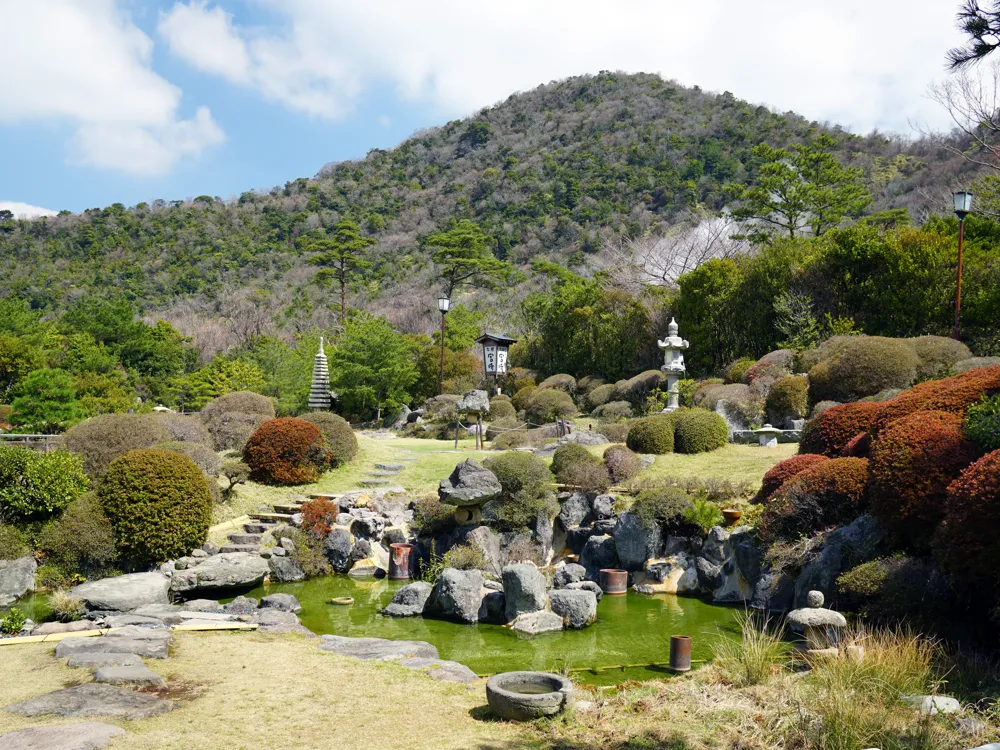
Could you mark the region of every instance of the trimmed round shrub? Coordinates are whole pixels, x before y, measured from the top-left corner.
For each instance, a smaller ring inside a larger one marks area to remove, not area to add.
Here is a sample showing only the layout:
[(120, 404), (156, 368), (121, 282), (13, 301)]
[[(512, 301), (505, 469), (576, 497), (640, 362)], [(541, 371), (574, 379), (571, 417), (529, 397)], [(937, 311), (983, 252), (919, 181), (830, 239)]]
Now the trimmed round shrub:
[(743, 382), (749, 385), (760, 384), (772, 384), (776, 381), (784, 377), (789, 377), (792, 373), (788, 368), (780, 364), (773, 362), (758, 362), (753, 365), (744, 373)]
[(674, 446), (674, 422), (670, 415), (663, 414), (637, 419), (630, 425), (626, 441), (627, 447), (637, 453), (662, 455), (673, 452)]
[(603, 384), (596, 387), (587, 394), (586, 398), (586, 402), (590, 409), (594, 410), (603, 405), (609, 402), (613, 399), (615, 391), (615, 384)]
[(803, 430), (799, 447), (799, 454), (818, 454), (830, 457), (838, 457), (843, 455), (847, 445), (852, 438), (869, 430), (874, 418), (880, 411), (880, 405), (868, 402), (853, 402), (829, 408), (811, 419)]
[(487, 426), (485, 436), (487, 441), (493, 441), (508, 431), (517, 429), (521, 423), (513, 416), (508, 416), (490, 422)]
[(805, 418), (808, 414), (808, 392), (809, 386), (807, 378), (796, 376), (785, 376), (776, 381), (767, 394), (765, 407), (769, 421), (773, 424), (777, 425), (788, 420), (796, 420)]
[(155, 445), (155, 449), (172, 451), (188, 457), (209, 477), (218, 477), (222, 462), (220, 456), (203, 444), (172, 441)]
[(872, 421), (870, 431), (874, 438), (887, 425), (896, 420), (918, 411), (943, 411), (958, 415), (963, 417), (970, 406), (978, 402), (985, 396), (989, 396), (1000, 391), (1000, 367), (989, 367), (967, 371), (959, 375), (944, 379), (922, 383), (879, 405), (879, 411)]
[(683, 490), (676, 487), (666, 487), (646, 490), (639, 493), (633, 501), (629, 511), (638, 518), (648, 528), (659, 526), (679, 527), (683, 525), (685, 515), (692, 506), (690, 496)]
[(537, 386), (529, 385), (518, 390), (511, 399), (511, 403), (517, 411), (521, 411), (525, 410), (528, 404), (538, 390)]
[(980, 402), (969, 407), (965, 417), (964, 429), (966, 434), (977, 446), (984, 453), (1000, 449), (1000, 393), (989, 397), (984, 397)]
[(609, 442), (616, 443), (624, 443), (627, 439), (627, 437), (630, 426), (627, 422), (602, 422), (595, 427), (595, 431), (605, 436)]
[(959, 374), (964, 373), (970, 370), (987, 367), (1000, 366), (1000, 357), (973, 357), (960, 361), (954, 364), (952, 369)]
[(39, 548), (45, 552), (47, 562), (70, 574), (80, 573), (87, 577), (107, 570), (118, 556), (111, 525), (102, 508), (97, 493), (88, 492), (81, 496), (70, 505), (59, 519), (46, 526), (39, 540)]
[(273, 399), (252, 392), (242, 391), (223, 395), (206, 404), (200, 412), (200, 418), (212, 437), (213, 446), (216, 451), (236, 450), (242, 451), (250, 435), (263, 423), (276, 417)]
[(633, 405), (627, 401), (612, 401), (599, 406), (593, 410), (592, 414), (595, 418), (609, 420), (624, 420), (633, 417)]
[(79, 456), (64, 450), (42, 453), (15, 446), (0, 446), (0, 521), (20, 523), (45, 520), (61, 512), (87, 489), (88, 481), (83, 469), (83, 462)]
[(709, 378), (696, 381), (691, 393), (691, 400), (696, 405), (701, 406), (707, 391), (715, 386), (723, 385), (726, 382), (721, 378)]
[(644, 405), (651, 394), (666, 383), (666, 374), (659, 369), (645, 371), (629, 379), (622, 386), (616, 386), (614, 393), (615, 400), (623, 400), (640, 407)]
[(590, 492), (604, 492), (608, 490), (611, 484), (609, 475), (603, 463), (598, 459), (596, 463), (574, 463), (564, 468), (557, 478), (560, 482), (579, 491)]
[(577, 381), (572, 375), (566, 374), (553, 374), (538, 384), (538, 389), (555, 389), (563, 392), (571, 396), (577, 392)]
[(810, 401), (815, 402), (825, 400), (852, 401), (875, 394), (887, 388), (906, 388), (915, 380), (919, 361), (912, 345), (907, 341), (882, 337), (852, 336), (840, 342), (832, 356), (819, 362), (809, 370)]
[(507, 418), (515, 418), (517, 412), (509, 398), (494, 397), (490, 402), (490, 410), (488, 416), (490, 420), (497, 420)]
[(815, 417), (836, 406), (840, 406), (841, 402), (829, 400), (821, 401), (814, 405), (810, 413), (810, 418)]
[(98, 490), (100, 505), (111, 526), (119, 555), (136, 567), (160, 563), (185, 554), (204, 543), (211, 520), (212, 500), (204, 474), (189, 458), (173, 452), (156, 450), (136, 450), (115, 459), (110, 465)]
[(751, 391), (750, 386), (743, 384), (727, 384), (707, 387), (698, 391), (694, 400), (695, 405), (714, 411), (720, 402), (724, 400), (732, 404), (739, 406), (747, 404), (751, 398)]
[(501, 450), (506, 451), (526, 446), (532, 445), (534, 441), (528, 430), (513, 430), (499, 434), (493, 438), (489, 438), (492, 443), (491, 448), (494, 450)]
[(525, 409), (527, 420), (535, 424), (543, 424), (555, 421), (556, 419), (576, 416), (578, 411), (569, 395), (562, 391), (549, 388), (539, 388), (529, 401)]
[(757, 360), (748, 357), (744, 357), (736, 360), (729, 365), (726, 369), (725, 377), (726, 383), (730, 384), (743, 383), (745, 375), (749, 369), (757, 363)]
[(86, 473), (92, 477), (101, 477), (114, 459), (132, 450), (148, 448), (159, 443), (170, 441), (171, 437), (165, 425), (151, 414), (134, 415), (126, 414), (105, 414), (90, 418), (70, 429), (64, 436), (64, 444), (68, 450), (82, 457)]
[(605, 450), (603, 456), (604, 465), (611, 480), (614, 484), (620, 484), (629, 480), (638, 475), (642, 468), (642, 462), (638, 455), (623, 445), (612, 445)]
[(203, 421), (209, 421), (220, 413), (237, 412), (256, 414), (269, 418), (274, 418), (275, 408), (273, 399), (250, 391), (238, 391), (220, 396), (207, 403), (201, 410), (200, 415)]
[(799, 473), (774, 494), (766, 506), (759, 527), (760, 536), (767, 543), (782, 540), (792, 541), (804, 536), (809, 536), (829, 527), (850, 522), (864, 511), (868, 477), (868, 460), (856, 458), (837, 458), (823, 462), (819, 462)]
[(975, 446), (963, 435), (961, 418), (952, 414), (931, 411), (915, 413), (894, 422), (885, 428), (874, 441), (871, 450), (871, 495), (872, 513), (885, 527), (918, 548), (926, 547), (935, 528), (944, 515), (947, 487), (975, 458)]
[(205, 425), (200, 421), (198, 417), (171, 412), (153, 412), (153, 418), (165, 428), (170, 437), (170, 441), (196, 443), (212, 446), (213, 440)]
[(554, 451), (550, 467), (551, 471), (558, 479), (562, 471), (572, 464), (591, 463), (601, 463), (600, 459), (589, 451), (587, 448), (577, 443), (567, 443), (560, 446)]
[(322, 435), (327, 452), (329, 465), (334, 468), (352, 461), (358, 453), (358, 443), (354, 432), (349, 423), (341, 416), (325, 411), (318, 411), (304, 414), (299, 418), (316, 426)]
[(830, 460), (827, 456), (815, 454), (799, 454), (779, 462), (765, 473), (760, 489), (750, 502), (757, 503), (765, 503), (787, 482), (805, 470), (819, 463)]
[(993, 451), (966, 468), (948, 488), (944, 521), (938, 529), (933, 544), (935, 557), (944, 570), (953, 574), (971, 587), (983, 587), (995, 597), (1000, 597), (1000, 482), (1000, 451)]
[(913, 346), (919, 361), (917, 376), (920, 380), (948, 375), (956, 363), (971, 358), (973, 354), (964, 343), (949, 337), (926, 335), (907, 340)]
[(577, 380), (577, 395), (584, 399), (588, 398), (590, 393), (596, 388), (606, 384), (606, 381), (603, 377), (590, 375)]
[(870, 454), (871, 444), (871, 436), (866, 432), (855, 436), (845, 445), (843, 453), (844, 456), (864, 458), (868, 458)]
[(693, 454), (712, 451), (725, 446), (728, 442), (728, 428), (725, 420), (714, 412), (703, 409), (678, 410), (672, 414), (674, 425), (674, 451), (678, 453)]
[(251, 469), (250, 480), (266, 484), (295, 485), (315, 482), (328, 463), (327, 452), (321, 432), (316, 425), (297, 418), (281, 418), (266, 421), (251, 436), (244, 451), (244, 460)]
[(553, 513), (558, 509), (550, 493), (552, 482), (552, 474), (542, 460), (530, 452), (512, 451), (488, 457), (483, 462), (484, 466), (496, 475), (503, 489), (501, 496), (487, 505), (486, 512), (499, 528), (510, 530), (533, 527), (539, 513)]

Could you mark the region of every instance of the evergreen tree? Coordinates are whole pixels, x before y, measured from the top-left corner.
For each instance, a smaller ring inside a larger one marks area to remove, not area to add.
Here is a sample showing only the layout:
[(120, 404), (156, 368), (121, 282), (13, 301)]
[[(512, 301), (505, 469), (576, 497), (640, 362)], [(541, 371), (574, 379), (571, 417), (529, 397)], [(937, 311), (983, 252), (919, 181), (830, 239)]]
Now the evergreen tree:
[(30, 373), (20, 384), (18, 389), (20, 394), (13, 402), (11, 421), (14, 425), (44, 434), (52, 434), (60, 432), (84, 418), (86, 414), (77, 400), (77, 395), (71, 377), (62, 370), (52, 369), (41, 369)]
[(371, 267), (371, 263), (364, 258), (365, 249), (377, 243), (374, 238), (362, 235), (358, 226), (353, 220), (344, 218), (337, 223), (331, 236), (311, 242), (306, 249), (317, 254), (311, 258), (310, 263), (323, 267), (316, 276), (322, 280), (332, 275), (339, 282), (340, 292), (340, 324), (345, 325), (347, 312), (346, 293), (348, 284), (352, 279)]
[(477, 224), (468, 220), (452, 220), (446, 231), (437, 231), (423, 237), (418, 241), (422, 247), (432, 251), (432, 258), (439, 271), (439, 278), (444, 281), (447, 295), (450, 299), (456, 290), (463, 286), (490, 287), (501, 281), (513, 278), (514, 268), (493, 255), (491, 248), (493, 241)]

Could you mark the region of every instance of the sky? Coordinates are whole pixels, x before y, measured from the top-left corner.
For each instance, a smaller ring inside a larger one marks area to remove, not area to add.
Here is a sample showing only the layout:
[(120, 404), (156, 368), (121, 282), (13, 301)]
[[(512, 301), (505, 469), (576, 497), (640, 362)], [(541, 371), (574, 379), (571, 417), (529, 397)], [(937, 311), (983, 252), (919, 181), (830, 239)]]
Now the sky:
[(4, 0), (0, 2), (0, 206), (22, 216), (207, 194), (227, 198), (316, 173), (327, 162), (362, 157), (373, 148), (390, 148), (420, 129), (442, 124), (549, 81), (604, 70), (655, 72), (676, 81), (843, 126), (858, 134), (877, 129), (915, 135), (914, 126), (947, 129), (945, 113), (925, 95), (928, 85), (945, 77), (944, 53), (962, 41), (954, 23), (958, 0), (908, 0), (906, 4), (850, 0), (698, 0), (503, 0)]

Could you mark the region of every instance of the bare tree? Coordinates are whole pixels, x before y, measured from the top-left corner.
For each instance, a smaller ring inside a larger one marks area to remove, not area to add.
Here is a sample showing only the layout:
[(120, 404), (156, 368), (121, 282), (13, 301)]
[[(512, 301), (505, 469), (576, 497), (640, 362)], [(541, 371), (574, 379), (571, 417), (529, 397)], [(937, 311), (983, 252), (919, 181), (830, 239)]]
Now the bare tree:
[[(975, 165), (1000, 172), (1000, 61), (971, 71), (961, 70), (938, 84), (930, 85), (928, 95), (944, 108), (958, 129), (957, 138), (940, 138), (938, 142), (945, 150), (958, 155)], [(921, 131), (925, 136), (932, 137), (932, 133)]]
[(234, 290), (226, 290), (219, 298), (219, 313), (228, 324), (237, 347), (244, 347), (260, 336), (270, 331), (273, 325), (273, 313), (267, 292), (246, 288)]

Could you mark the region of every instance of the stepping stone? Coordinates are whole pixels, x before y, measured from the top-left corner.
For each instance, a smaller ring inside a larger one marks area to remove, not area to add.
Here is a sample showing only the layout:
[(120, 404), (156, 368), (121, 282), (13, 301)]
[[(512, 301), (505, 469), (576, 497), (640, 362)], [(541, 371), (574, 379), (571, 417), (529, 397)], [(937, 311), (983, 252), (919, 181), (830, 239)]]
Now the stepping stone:
[(82, 722), (43, 727), (35, 727), (8, 733), (0, 736), (0, 746), (6, 750), (100, 750), (106, 747), (112, 738), (126, 732), (119, 727), (97, 722)]
[(277, 524), (273, 523), (246, 523), (243, 528), (246, 533), (251, 534), (263, 534), (271, 529), (276, 528)]
[(130, 720), (144, 719), (171, 711), (174, 707), (173, 702), (146, 694), (108, 685), (87, 683), (40, 696), (8, 706), (4, 710), (24, 716), (36, 716), (47, 715), (92, 717), (99, 716), (115, 717)]
[(117, 615), (105, 618), (104, 622), (104, 626), (110, 628), (122, 628), (128, 626), (138, 626), (142, 625), (159, 626), (163, 626), (166, 622), (162, 619), (145, 615), (125, 614), (127, 615)]
[(142, 686), (165, 687), (167, 680), (144, 665), (134, 665), (132, 666), (108, 666), (97, 668), (93, 673), (95, 682), (104, 684)]
[(273, 506), (273, 511), (281, 513), (289, 513), (293, 514), (301, 512), (301, 504), (277, 504)]
[(110, 636), (89, 638), (69, 638), (59, 642), (56, 648), (56, 658), (62, 658), (80, 654), (118, 654), (127, 653), (149, 658), (156, 658), (163, 659), (169, 656), (169, 640), (152, 640), (125, 638), (117, 638)]
[(263, 534), (249, 533), (233, 533), (228, 535), (228, 541), (234, 545), (259, 545)]
[(252, 513), (247, 515), (252, 519), (258, 521), (267, 521), (285, 523), (289, 522), (292, 518), (292, 514), (284, 513)]
[(81, 653), (70, 656), (67, 661), (67, 667), (94, 669), (102, 667), (119, 667), (138, 666), (143, 664), (142, 659), (135, 654), (121, 653), (101, 653), (93, 654)]
[(479, 681), (479, 677), (468, 667), (458, 662), (445, 660), (414, 657), (397, 661), (398, 664), (407, 668), (423, 670), (432, 679), (468, 684)]
[(77, 632), (95, 629), (95, 625), (92, 621), (86, 620), (79, 620), (74, 622), (64, 623), (54, 622), (44, 623), (34, 628), (31, 632), (31, 636), (40, 636), (71, 632)]
[(421, 641), (393, 640), (374, 638), (354, 638), (330, 635), (323, 635), (320, 640), (319, 648), (324, 651), (365, 660), (392, 660), (415, 657), (438, 659), (437, 649), (429, 643)]
[(389, 484), (388, 480), (380, 479), (365, 479), (360, 482), (361, 486), (366, 487), (380, 487), (385, 486)]
[(399, 472), (377, 471), (371, 471), (368, 476), (375, 477), (391, 477), (395, 476)]
[(259, 551), (259, 546), (256, 544), (228, 544), (220, 547), (220, 554), (241, 552), (246, 553), (255, 553)]
[(405, 467), (401, 464), (387, 463), (374, 463), (374, 469), (392, 472), (397, 472), (401, 471)]

